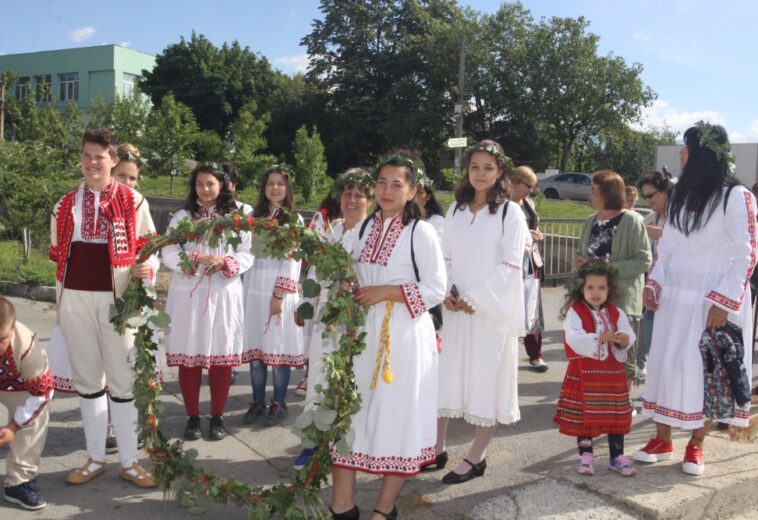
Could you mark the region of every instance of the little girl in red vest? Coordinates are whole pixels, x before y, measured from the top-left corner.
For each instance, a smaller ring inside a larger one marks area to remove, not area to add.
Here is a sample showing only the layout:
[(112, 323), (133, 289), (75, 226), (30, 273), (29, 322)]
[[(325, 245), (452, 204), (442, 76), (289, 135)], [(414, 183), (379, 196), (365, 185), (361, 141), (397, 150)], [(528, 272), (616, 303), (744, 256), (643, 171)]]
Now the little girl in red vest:
[(624, 312), (611, 303), (613, 299), (615, 270), (602, 260), (592, 260), (582, 266), (568, 286), (569, 291), (560, 316), (564, 319), (565, 351), (569, 362), (554, 419), (561, 433), (576, 437), (579, 451), (578, 473), (594, 475), (593, 438), (607, 433), (610, 453), (609, 469), (623, 476), (631, 476), (637, 473), (630, 459), (624, 455), (624, 436), (631, 428), (631, 410), (624, 366), (628, 348), (634, 343), (635, 335)]

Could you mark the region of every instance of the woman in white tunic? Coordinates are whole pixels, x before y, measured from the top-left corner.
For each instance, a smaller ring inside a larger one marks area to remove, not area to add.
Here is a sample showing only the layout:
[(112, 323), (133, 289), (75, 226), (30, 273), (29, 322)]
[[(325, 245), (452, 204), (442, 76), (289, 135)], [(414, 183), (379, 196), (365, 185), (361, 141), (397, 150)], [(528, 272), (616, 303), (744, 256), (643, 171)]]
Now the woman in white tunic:
[[(351, 420), (355, 438), (349, 454), (345, 457), (332, 449), (334, 488), (331, 509), (335, 519), (359, 519), (359, 512), (354, 500), (356, 470), (383, 475), (382, 485), (371, 519), (397, 518), (395, 500), (406, 478), (417, 474), (421, 467), (434, 459), (435, 413), (437, 382), (437, 355), (434, 326), (427, 310), (443, 300), (445, 288), (444, 263), (435, 231), (428, 223), (418, 220), (418, 209), (413, 201), (418, 167), (405, 155), (396, 154), (379, 163), (375, 194), (379, 209), (352, 233), (348, 251), (357, 259), (356, 270), (358, 281), (356, 297), (368, 310), (364, 327), (367, 347), (354, 361), (355, 378), (362, 400), (361, 410)], [(391, 363), (394, 379), (387, 383), (375, 368), (377, 357)], [(383, 327), (389, 329), (389, 342), (381, 341)], [(414, 272), (413, 254), (419, 277)]]
[[(167, 365), (179, 367), (179, 382), (188, 418), (184, 436), (188, 441), (200, 438), (199, 396), (203, 368), (208, 368), (211, 399), (210, 440), (219, 440), (225, 436), (223, 415), (231, 381), (231, 368), (241, 363), (243, 351), (242, 334), (243, 296), (240, 275), (252, 266), (254, 257), (250, 254), (251, 236), (244, 231), (236, 248), (228, 248), (223, 237), (215, 248), (204, 242), (193, 242), (165, 247), (162, 251), (163, 262), (173, 273), (167, 297), (166, 310), (171, 317), (171, 327), (165, 332)], [(212, 165), (200, 165), (193, 171), (190, 181), (190, 192), (184, 208), (175, 213), (169, 224), (169, 229), (175, 228), (182, 220), (189, 219), (195, 221), (214, 218), (228, 214), (236, 209), (233, 193), (229, 190), (228, 179), (224, 172)], [(190, 258), (191, 267), (182, 264), (182, 251)]]
[[(244, 330), (244, 344), (247, 351), (243, 360), (250, 363), (251, 380), (253, 400), (244, 418), (246, 424), (256, 423), (265, 415), (265, 426), (271, 426), (278, 424), (289, 415), (285, 401), (292, 367), (302, 367), (304, 363), (304, 348), (301, 328), (295, 321), (295, 311), (299, 303), (298, 284), (301, 262), (293, 259), (280, 260), (258, 254), (253, 267), (244, 280), (245, 307)], [(260, 188), (258, 201), (254, 209), (254, 216), (259, 219), (276, 219), (280, 225), (286, 225), (294, 211), (293, 188), (289, 173), (284, 167), (274, 166), (265, 171)], [(272, 367), (274, 392), (271, 404), (266, 413), (265, 394), (268, 366)]]
[[(746, 291), (755, 263), (755, 198), (728, 170), (729, 146), (726, 132), (721, 126), (700, 123), (684, 132), (685, 145), (680, 152), (682, 174), (671, 195), (667, 218), (643, 295), (645, 307), (656, 312), (642, 412), (656, 421), (656, 437), (634, 455), (637, 460), (653, 462), (672, 458), (671, 427), (693, 430), (681, 469), (686, 473), (698, 475), (704, 472), (702, 443), (713, 418), (704, 413), (704, 372), (699, 346), (704, 329), (724, 327), (728, 321), (742, 328), (746, 381), (751, 381), (752, 353), (752, 308)], [(716, 419), (739, 426), (747, 426), (749, 413), (735, 404), (733, 417)]]
[[(324, 239), (334, 243), (348, 244), (350, 235), (358, 223), (366, 218), (369, 205), (373, 202), (373, 191), (375, 182), (371, 173), (363, 168), (351, 168), (336, 179), (331, 195), (339, 202), (339, 213), (344, 217), (330, 222), (324, 219), (321, 233)], [(308, 354), (309, 374), (306, 389), (306, 407), (314, 408), (318, 406), (322, 397), (316, 390), (316, 385), (322, 385), (322, 392), (327, 384), (324, 372), (324, 357), (336, 348), (339, 335), (345, 330), (334, 331), (325, 338), (321, 337), (324, 330), (321, 320), (323, 307), (329, 300), (335, 290), (331, 281), (319, 281), (315, 272), (315, 267), (310, 267), (307, 278), (321, 282), (321, 292), (319, 296), (308, 301), (314, 306), (314, 319), (305, 321), (304, 336)], [(300, 469), (306, 465), (316, 449), (304, 448), (293, 464), (296, 469)], [(305, 334), (308, 329), (308, 321), (312, 324), (309, 334)]]
[(448, 210), (443, 237), (443, 250), (448, 274), (449, 294), (444, 302), (442, 335), (443, 349), (440, 358), (440, 366), (436, 463), (438, 469), (444, 467), (447, 461), (445, 442), (449, 418), (463, 417), (465, 421), (476, 426), (475, 437), (466, 457), (453, 470), (443, 477), (444, 483), (457, 484), (483, 475), (486, 467), (485, 451), (496, 429), (496, 423), (510, 424), (520, 420), (517, 387), (518, 337), (525, 335), (525, 320), (522, 267), (525, 253), (525, 244), (531, 244), (525, 217), (519, 206), (508, 200), (507, 158), (499, 144), (487, 139), (477, 144), (469, 156), (468, 173), (456, 190), (456, 201)]

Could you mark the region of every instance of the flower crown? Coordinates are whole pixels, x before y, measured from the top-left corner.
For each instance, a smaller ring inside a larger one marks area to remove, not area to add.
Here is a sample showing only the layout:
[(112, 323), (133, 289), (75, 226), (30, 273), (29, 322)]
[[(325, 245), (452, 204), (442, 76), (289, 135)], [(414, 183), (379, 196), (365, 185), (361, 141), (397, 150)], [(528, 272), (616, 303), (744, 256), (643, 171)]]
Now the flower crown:
[(267, 168), (261, 176), (261, 183), (265, 179), (266, 175), (273, 171), (280, 173), (288, 179), (293, 178), (293, 175), (290, 169), (283, 165), (278, 164), (274, 164)]
[(609, 283), (618, 278), (618, 269), (610, 265), (608, 261), (602, 258), (597, 257), (593, 257), (584, 264), (576, 269), (572, 277), (566, 285), (566, 289), (571, 293), (576, 291), (580, 291), (584, 285), (587, 274), (593, 271), (602, 271), (606, 273), (609, 279)]
[(424, 189), (433, 190), (433, 180), (424, 174), (422, 174), (417, 177), (417, 186), (424, 188)]
[(701, 148), (709, 149), (715, 154), (717, 161), (725, 160), (730, 172), (734, 172), (735, 158), (728, 143), (719, 143), (713, 129), (713, 125), (700, 119), (695, 125), (699, 132), (699, 144)]
[(126, 150), (121, 150), (116, 154), (120, 160), (129, 161), (134, 163), (141, 167), (144, 165), (143, 161), (139, 153), (134, 153), (130, 151)]
[(467, 149), (467, 153), (469, 157), (476, 152), (484, 152), (493, 155), (496, 159), (501, 157), (504, 163), (503, 171), (508, 178), (513, 177), (517, 171), (511, 158), (503, 153), (495, 144), (490, 143), (486, 144), (478, 143)]
[(363, 169), (357, 169), (339, 177), (334, 184), (330, 193), (332, 198), (336, 199), (340, 197), (343, 191), (348, 187), (352, 187), (357, 186), (362, 188), (369, 194), (368, 192), (373, 192), (375, 185), (375, 179), (369, 172)]
[(401, 154), (394, 154), (382, 158), (377, 164), (375, 168), (375, 174), (377, 176), (382, 167), (389, 164), (408, 167), (413, 173), (414, 171), (417, 180), (424, 175), (423, 169), (415, 164), (413, 160)]

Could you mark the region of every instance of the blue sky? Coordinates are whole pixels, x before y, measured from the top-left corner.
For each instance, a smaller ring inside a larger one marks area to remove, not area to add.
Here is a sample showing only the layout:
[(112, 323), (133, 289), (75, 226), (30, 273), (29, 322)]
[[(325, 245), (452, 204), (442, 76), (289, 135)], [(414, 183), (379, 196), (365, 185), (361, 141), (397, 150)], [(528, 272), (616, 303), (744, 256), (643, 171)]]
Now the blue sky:
[[(758, 0), (725, 0), (718, 2), (702, 0), (528, 0), (523, 2), (536, 18), (556, 16), (585, 17), (591, 22), (590, 31), (600, 36), (600, 53), (622, 56), (628, 63), (639, 62), (644, 66), (643, 80), (658, 93), (658, 100), (645, 114), (646, 125), (667, 125), (680, 132), (701, 118), (724, 124), (733, 142), (758, 142), (758, 63), (758, 40), (754, 34), (758, 25)], [(37, 0), (33, 2), (14, 2), (3, 10), (3, 22), (0, 28), (0, 54), (6, 54), (114, 43), (155, 54), (194, 30), (205, 35), (217, 45), (236, 39), (267, 58), (279, 69), (290, 73), (306, 69), (307, 59), (304, 48), (299, 45), (301, 37), (310, 31), (311, 21), (320, 16), (318, 0), (226, 0), (214, 3), (196, 0), (133, 0), (119, 4), (74, 0)], [(463, 4), (482, 12), (494, 12), (501, 3), (496, 0), (458, 0)]]

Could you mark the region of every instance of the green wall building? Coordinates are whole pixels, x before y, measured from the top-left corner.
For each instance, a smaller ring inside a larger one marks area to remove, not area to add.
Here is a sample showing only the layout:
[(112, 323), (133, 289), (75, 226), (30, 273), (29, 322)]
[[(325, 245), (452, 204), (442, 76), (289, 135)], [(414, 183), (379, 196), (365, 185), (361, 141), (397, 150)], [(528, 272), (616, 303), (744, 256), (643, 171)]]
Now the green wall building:
[(99, 97), (109, 102), (113, 100), (114, 92), (121, 96), (132, 96), (144, 69), (152, 70), (155, 64), (155, 56), (118, 45), (102, 45), (98, 46), (7, 55), (0, 56), (0, 72), (12, 71), (16, 78), (15, 84), (6, 86), (7, 93), (18, 98), (33, 95), (40, 102), (55, 102), (57, 106), (63, 107), (73, 101), (82, 109), (87, 109), (93, 100)]

